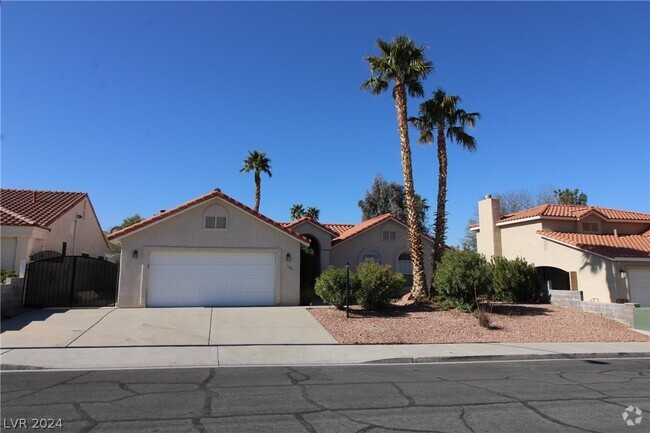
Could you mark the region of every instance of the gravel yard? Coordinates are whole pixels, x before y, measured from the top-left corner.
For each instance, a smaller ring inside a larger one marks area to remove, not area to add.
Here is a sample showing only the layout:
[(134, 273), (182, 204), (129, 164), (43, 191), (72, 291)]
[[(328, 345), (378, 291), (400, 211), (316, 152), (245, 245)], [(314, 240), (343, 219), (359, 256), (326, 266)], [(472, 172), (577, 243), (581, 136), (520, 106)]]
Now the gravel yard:
[(523, 305), (495, 304), (490, 315), (491, 329), (487, 329), (480, 326), (476, 317), (468, 313), (459, 312), (455, 310), (439, 311), (432, 305), (395, 305), (385, 312), (364, 311), (358, 305), (351, 309), (350, 318), (346, 320), (346, 312), (331, 308), (316, 308), (308, 310), (340, 344), (410, 344), (497, 342), (504, 343), (590, 342), (615, 342), (650, 341), (650, 337), (631, 330), (621, 323), (594, 314), (577, 311), (555, 305)]

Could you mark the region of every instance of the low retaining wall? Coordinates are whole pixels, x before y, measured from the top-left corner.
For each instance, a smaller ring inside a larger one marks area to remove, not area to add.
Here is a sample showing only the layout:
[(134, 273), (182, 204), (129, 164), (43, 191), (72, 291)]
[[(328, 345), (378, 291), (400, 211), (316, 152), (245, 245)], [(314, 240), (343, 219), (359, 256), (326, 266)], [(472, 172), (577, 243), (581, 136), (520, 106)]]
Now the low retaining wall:
[(634, 313), (636, 308), (636, 304), (622, 304), (594, 302), (587, 302), (582, 300), (582, 291), (550, 290), (551, 304), (558, 305), (582, 311), (598, 314), (604, 317), (616, 320), (630, 327), (634, 327)]
[(24, 278), (8, 278), (6, 284), (0, 284), (0, 312), (3, 317), (11, 317), (20, 311), (22, 302), (23, 286)]

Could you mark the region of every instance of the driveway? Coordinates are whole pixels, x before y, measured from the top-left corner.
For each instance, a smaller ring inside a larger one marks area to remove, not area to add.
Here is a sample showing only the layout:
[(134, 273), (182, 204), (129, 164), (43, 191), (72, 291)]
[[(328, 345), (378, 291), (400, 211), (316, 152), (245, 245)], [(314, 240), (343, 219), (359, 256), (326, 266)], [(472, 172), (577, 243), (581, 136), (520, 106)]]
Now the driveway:
[(132, 309), (105, 308), (87, 309), (48, 309), (31, 311), (18, 317), (1, 322), (0, 346), (3, 350), (13, 348), (74, 347), (166, 346), (251, 345), (338, 344), (335, 340), (304, 307), (247, 307), (243, 308), (154, 308)]

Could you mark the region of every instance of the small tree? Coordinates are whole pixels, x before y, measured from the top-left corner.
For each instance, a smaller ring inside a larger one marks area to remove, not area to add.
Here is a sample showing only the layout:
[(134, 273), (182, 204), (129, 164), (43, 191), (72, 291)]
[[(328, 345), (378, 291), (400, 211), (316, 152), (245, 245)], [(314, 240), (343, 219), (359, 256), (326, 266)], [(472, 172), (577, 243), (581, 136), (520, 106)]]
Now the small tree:
[(535, 298), (539, 283), (536, 269), (534, 265), (530, 264), (520, 257), (513, 260), (509, 260), (503, 257), (494, 257), (492, 260), (492, 273), (493, 277), (491, 295), (493, 299), (505, 302), (516, 302), (525, 303), (532, 302)]
[[(331, 304), (341, 310), (346, 304), (346, 267), (339, 267), (329, 266), (316, 280), (314, 290), (323, 302)], [(354, 296), (358, 292), (359, 280), (355, 273), (350, 273), (350, 303), (356, 303)]]
[(566, 188), (563, 190), (555, 190), (554, 195), (556, 196), (558, 204), (567, 205), (587, 205), (587, 201), (588, 199), (586, 194), (581, 192), (577, 189), (571, 190)]
[[(403, 221), (407, 221), (406, 205), (404, 187), (396, 182), (389, 182), (384, 179), (381, 174), (377, 174), (371, 186), (370, 190), (367, 190), (363, 199), (358, 201), (358, 205), (362, 212), (362, 220), (364, 221), (387, 213), (391, 213)], [(428, 222), (427, 213), (429, 209), (426, 199), (421, 197), (419, 194), (415, 194), (415, 201), (417, 214), (420, 227), (423, 232), (428, 232)]]
[(468, 311), (474, 311), (477, 307), (477, 299), (487, 296), (489, 293), (492, 279), (490, 266), (484, 256), (472, 251), (462, 250), (448, 250), (444, 255), (435, 275), (434, 280), (439, 299), (443, 306), (448, 306)]
[(391, 301), (398, 298), (405, 285), (405, 279), (403, 275), (398, 273), (394, 273), (389, 265), (382, 265), (372, 260), (367, 260), (356, 268), (359, 281), (359, 287), (355, 297), (357, 301), (364, 309), (382, 309), (388, 306)]

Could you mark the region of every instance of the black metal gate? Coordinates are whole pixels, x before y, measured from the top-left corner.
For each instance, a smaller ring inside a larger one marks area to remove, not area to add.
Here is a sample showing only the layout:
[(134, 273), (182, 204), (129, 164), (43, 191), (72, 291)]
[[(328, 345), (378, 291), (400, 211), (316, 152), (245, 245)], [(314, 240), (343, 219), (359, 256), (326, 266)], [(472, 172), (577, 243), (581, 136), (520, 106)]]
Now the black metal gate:
[(61, 256), (31, 262), (27, 264), (23, 293), (23, 306), (33, 308), (56, 307), (98, 307), (115, 305), (117, 292), (119, 268), (116, 264), (101, 259), (78, 256)]

